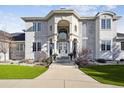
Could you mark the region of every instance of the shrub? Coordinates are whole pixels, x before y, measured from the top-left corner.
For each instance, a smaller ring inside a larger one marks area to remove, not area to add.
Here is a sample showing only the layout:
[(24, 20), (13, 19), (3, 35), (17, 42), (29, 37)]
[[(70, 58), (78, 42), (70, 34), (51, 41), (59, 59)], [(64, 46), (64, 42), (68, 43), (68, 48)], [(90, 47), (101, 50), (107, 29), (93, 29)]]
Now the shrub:
[(59, 55), (55, 53), (55, 54), (52, 55), (54, 60), (56, 60), (56, 57)]
[(124, 61), (124, 59), (120, 59), (120, 61)]
[(97, 59), (96, 61), (100, 63), (106, 63), (106, 60), (104, 59)]
[(42, 62), (46, 64), (48, 67), (52, 62), (52, 57), (48, 57), (48, 58), (42, 60)]
[(83, 67), (89, 65), (89, 62), (91, 51), (90, 49), (84, 49), (86, 48), (82, 49), (78, 54), (78, 57), (75, 61), (75, 62), (79, 67)]
[(37, 60), (39, 62), (40, 62), (45, 59), (47, 59), (47, 55), (46, 52), (42, 51), (37, 52), (38, 55)]
[(79, 67), (82, 67), (88, 65), (88, 63), (87, 59), (79, 57), (79, 58), (76, 59), (75, 62)]

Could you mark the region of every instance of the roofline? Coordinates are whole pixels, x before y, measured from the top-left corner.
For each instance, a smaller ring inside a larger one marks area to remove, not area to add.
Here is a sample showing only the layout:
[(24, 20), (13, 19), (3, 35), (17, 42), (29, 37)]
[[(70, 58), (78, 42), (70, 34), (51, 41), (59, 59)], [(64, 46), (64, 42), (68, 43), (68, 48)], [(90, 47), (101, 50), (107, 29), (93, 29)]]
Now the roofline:
[(44, 21), (49, 19), (52, 15), (57, 14), (63, 14), (61, 13), (68, 14), (74, 14), (79, 20), (80, 18), (80, 16), (76, 11), (72, 10), (67, 10), (63, 9), (61, 10), (53, 10), (48, 13), (45, 17), (21, 17), (21, 19), (23, 19), (25, 21), (32, 21), (32, 20), (36, 21), (40, 21), (44, 20)]
[(21, 19), (23, 19), (25, 21), (46, 21), (50, 18), (51, 18), (52, 15), (57, 14), (63, 14), (61, 13), (68, 14), (72, 14), (78, 18), (79, 20), (83, 20), (87, 19), (88, 20), (92, 20), (96, 19), (99, 15), (106, 13), (113, 15), (113, 19), (117, 20), (121, 18), (121, 16), (116, 16), (116, 14), (115, 13), (110, 11), (100, 12), (95, 15), (97, 16), (88, 16), (90, 17), (86, 16), (80, 16), (76, 11), (72, 10), (63, 9), (61, 10), (53, 10), (48, 13), (45, 17), (21, 17)]

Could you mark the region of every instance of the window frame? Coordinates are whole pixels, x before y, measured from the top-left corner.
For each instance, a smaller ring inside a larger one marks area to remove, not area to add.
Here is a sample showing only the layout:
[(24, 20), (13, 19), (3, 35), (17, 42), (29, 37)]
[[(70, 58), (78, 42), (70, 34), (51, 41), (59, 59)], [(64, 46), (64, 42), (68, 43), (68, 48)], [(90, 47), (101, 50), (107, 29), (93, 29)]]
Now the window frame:
[[(34, 52), (41, 51), (42, 47), (42, 43), (40, 42), (33, 42), (32, 51)], [(40, 47), (39, 48), (39, 46), (40, 46)]]
[(42, 29), (42, 23), (40, 22), (33, 22), (33, 31), (38, 32), (36, 31), (41, 31)]
[[(102, 51), (111, 51), (112, 47), (112, 41), (110, 40), (101, 40), (100, 49)], [(104, 49), (102, 49), (102, 44), (105, 44), (104, 45)], [(105, 43), (103, 43), (103, 42), (104, 42)], [(109, 46), (109, 47), (108, 48), (108, 46)]]
[(124, 51), (124, 46), (122, 49), (122, 43), (124, 44), (124, 42), (122, 42), (121, 41), (121, 51)]
[(102, 30), (111, 30), (112, 24), (111, 18), (102, 18), (100, 24), (101, 24), (100, 27)]
[(37, 51), (41, 51), (41, 42), (37, 42)]
[(34, 43), (33, 41), (33, 47), (32, 48), (33, 52), (36, 52), (36, 48), (37, 50), (36, 46), (37, 46), (35, 41)]

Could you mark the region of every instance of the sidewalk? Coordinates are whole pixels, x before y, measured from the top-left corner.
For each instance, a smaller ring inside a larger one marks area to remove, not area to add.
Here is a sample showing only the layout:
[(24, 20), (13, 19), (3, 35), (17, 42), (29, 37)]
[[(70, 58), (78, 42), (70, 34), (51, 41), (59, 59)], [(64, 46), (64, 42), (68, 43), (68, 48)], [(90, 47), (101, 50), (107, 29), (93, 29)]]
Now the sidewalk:
[(19, 88), (96, 88), (100, 87), (104, 88), (105, 87), (109, 88), (118, 87), (118, 86), (109, 85), (105, 84), (102, 84), (93, 79), (82, 72), (74, 65), (72, 64), (61, 64), (53, 63), (48, 70), (49, 71), (47, 71), (38, 77), (34, 79), (26, 80), (0, 80), (0, 87), (5, 87), (10, 88), (8, 87)]

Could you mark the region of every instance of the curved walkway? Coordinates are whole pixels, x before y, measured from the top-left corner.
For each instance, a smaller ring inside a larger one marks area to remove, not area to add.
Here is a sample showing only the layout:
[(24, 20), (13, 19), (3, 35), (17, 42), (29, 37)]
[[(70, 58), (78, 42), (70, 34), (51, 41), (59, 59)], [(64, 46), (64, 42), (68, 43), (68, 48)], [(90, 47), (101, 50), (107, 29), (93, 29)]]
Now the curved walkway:
[(44, 88), (42, 87), (47, 88), (86, 88), (84, 87), (88, 88), (92, 88), (97, 87), (95, 88), (102, 87), (107, 87), (107, 88), (117, 87), (119, 86), (108, 85), (106, 84), (102, 84), (93, 79), (82, 72), (77, 68), (77, 66), (68, 63), (64, 64), (53, 63), (47, 71), (38, 77), (34, 79), (22, 80), (0, 80), (0, 87), (11, 87), (15, 88), (18, 87), (27, 88), (25, 87), (32, 88)]

